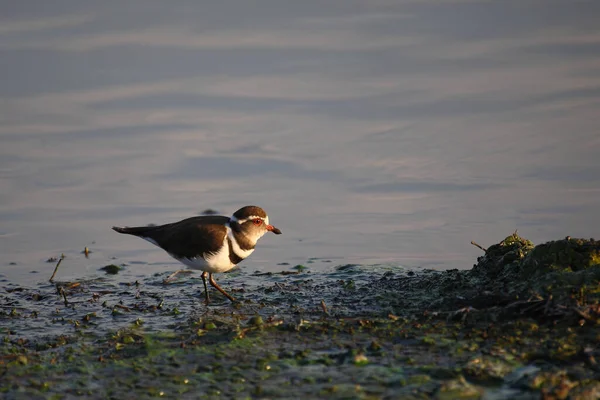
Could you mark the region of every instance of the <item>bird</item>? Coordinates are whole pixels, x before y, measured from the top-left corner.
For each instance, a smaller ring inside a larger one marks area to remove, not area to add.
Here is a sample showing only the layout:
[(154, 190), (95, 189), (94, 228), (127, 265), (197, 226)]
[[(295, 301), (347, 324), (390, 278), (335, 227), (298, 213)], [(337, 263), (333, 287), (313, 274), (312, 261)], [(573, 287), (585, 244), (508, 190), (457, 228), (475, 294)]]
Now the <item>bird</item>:
[(210, 215), (196, 216), (172, 223), (154, 226), (124, 227), (112, 227), (115, 232), (139, 237), (163, 249), (172, 257), (191, 269), (203, 271), (201, 276), (203, 281), (205, 293), (205, 303), (209, 305), (210, 301), (207, 284), (207, 274), (209, 283), (232, 302), (237, 301), (218, 285), (214, 279), (212, 274), (228, 271), (253, 253), (257, 242), (267, 231), (278, 235), (282, 233), (279, 229), (270, 224), (268, 215), (261, 207), (250, 205), (239, 209), (230, 217), (218, 215)]

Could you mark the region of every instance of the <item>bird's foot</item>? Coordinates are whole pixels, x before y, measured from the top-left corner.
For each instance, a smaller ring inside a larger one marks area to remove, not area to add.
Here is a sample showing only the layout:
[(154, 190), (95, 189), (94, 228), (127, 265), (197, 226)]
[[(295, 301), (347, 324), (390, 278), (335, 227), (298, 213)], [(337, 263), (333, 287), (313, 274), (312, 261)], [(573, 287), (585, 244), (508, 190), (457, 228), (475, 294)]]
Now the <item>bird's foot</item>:
[(163, 284), (166, 284), (170, 283), (175, 280), (176, 277), (180, 274), (185, 274), (190, 273), (193, 271), (185, 270), (178, 270), (176, 271), (163, 280)]

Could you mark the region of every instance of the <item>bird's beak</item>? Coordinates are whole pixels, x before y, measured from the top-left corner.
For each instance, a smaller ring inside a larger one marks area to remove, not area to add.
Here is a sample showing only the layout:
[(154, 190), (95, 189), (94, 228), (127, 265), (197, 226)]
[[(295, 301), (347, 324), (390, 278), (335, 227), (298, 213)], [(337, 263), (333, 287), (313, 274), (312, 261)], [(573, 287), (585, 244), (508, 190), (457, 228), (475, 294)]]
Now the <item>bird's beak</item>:
[(266, 228), (267, 230), (272, 232), (276, 234), (281, 234), (282, 232), (277, 228), (272, 225), (267, 225)]

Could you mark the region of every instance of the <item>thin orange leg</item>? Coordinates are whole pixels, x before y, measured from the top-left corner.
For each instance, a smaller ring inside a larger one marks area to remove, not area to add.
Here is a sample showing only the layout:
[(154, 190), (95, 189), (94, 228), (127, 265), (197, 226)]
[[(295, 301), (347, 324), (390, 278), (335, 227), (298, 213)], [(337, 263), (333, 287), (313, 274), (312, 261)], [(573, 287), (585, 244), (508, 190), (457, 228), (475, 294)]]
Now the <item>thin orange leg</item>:
[(225, 296), (230, 300), (230, 301), (235, 302), (235, 299), (230, 295), (223, 290), (215, 281), (212, 273), (209, 273), (209, 280), (210, 284)]

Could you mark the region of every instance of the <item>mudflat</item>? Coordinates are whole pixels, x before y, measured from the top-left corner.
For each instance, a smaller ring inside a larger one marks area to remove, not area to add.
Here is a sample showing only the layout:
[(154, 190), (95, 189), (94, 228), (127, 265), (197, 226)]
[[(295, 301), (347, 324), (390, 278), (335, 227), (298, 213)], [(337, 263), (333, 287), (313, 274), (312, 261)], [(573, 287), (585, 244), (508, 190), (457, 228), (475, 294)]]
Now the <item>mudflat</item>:
[(250, 273), (241, 269), (219, 277), (240, 301), (234, 304), (215, 294), (215, 303), (207, 307), (202, 302), (200, 276), (181, 274), (178, 280), (165, 284), (162, 273), (137, 282), (116, 282), (108, 272), (118, 273), (122, 265), (107, 268), (107, 277), (62, 283), (59, 270), (54, 281), (29, 288), (4, 282), (0, 292), (0, 392), (3, 398), (70, 398), (76, 396), (91, 398), (287, 398), (291, 397), (445, 399), (540, 399), (588, 399), (600, 397), (600, 372), (598, 346), (600, 339), (600, 241), (569, 238), (536, 245), (514, 233), (495, 245), (485, 248), (471, 270), (421, 271), (384, 266), (342, 265), (327, 274), (311, 271), (310, 264), (295, 266), (279, 273)]

